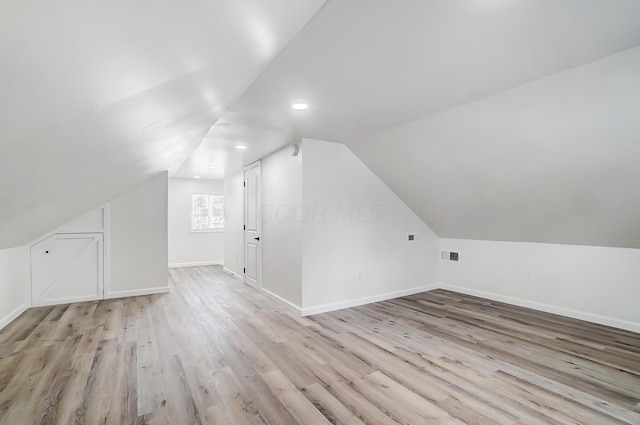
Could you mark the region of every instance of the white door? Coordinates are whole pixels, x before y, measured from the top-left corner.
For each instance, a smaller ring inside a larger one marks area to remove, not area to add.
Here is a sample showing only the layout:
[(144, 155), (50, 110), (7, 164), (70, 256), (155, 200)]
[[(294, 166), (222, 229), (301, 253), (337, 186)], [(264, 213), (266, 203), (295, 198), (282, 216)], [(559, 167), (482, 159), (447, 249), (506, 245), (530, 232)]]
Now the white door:
[(33, 306), (40, 306), (103, 299), (103, 289), (104, 245), (102, 233), (88, 233), (86, 234), (55, 234), (31, 247), (31, 264), (32, 298)]
[(245, 259), (244, 282), (257, 289), (261, 288), (262, 265), (261, 238), (261, 168), (259, 162), (245, 168), (244, 174), (245, 194)]

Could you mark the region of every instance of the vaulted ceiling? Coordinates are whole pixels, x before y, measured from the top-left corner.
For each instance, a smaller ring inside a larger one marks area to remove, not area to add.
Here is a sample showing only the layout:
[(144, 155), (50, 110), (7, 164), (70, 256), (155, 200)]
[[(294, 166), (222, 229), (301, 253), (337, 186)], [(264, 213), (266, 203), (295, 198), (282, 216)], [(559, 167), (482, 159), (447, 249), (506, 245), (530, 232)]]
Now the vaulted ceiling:
[[(225, 150), (231, 170), (258, 158), (284, 144), (305, 137), (345, 143), (441, 237), (614, 246), (640, 248), (640, 65), (640, 1), (558, 0), (550, 1), (528, 0), (405, 0), (401, 1), (371, 0), (328, 1), (303, 31), (279, 55), (221, 119), (177, 174), (184, 177), (208, 172), (203, 166)], [(307, 111), (291, 111), (291, 102), (304, 99), (310, 106)], [(234, 143), (248, 145), (243, 153), (233, 152)]]
[[(219, 177), (304, 136), (346, 144), (441, 236), (451, 237), (633, 247), (640, 248), (640, 166), (640, 119), (640, 2), (634, 0), (327, 0), (275, 0), (236, 0), (75, 3), (35, 0), (3, 1), (0, 17), (0, 88), (0, 248), (24, 243), (167, 168), (175, 176)], [(290, 103), (303, 100), (310, 104), (308, 111), (291, 111)]]
[(57, 0), (5, 0), (0, 6), (0, 175), (0, 249), (25, 243), (142, 182), (158, 172), (179, 167), (216, 122), (323, 4), (324, 0), (198, 0), (190, 1), (162, 0), (65, 2)]
[(352, 146), (355, 152), (442, 237), (640, 248), (640, 46), (607, 58), (403, 125), (360, 140)]

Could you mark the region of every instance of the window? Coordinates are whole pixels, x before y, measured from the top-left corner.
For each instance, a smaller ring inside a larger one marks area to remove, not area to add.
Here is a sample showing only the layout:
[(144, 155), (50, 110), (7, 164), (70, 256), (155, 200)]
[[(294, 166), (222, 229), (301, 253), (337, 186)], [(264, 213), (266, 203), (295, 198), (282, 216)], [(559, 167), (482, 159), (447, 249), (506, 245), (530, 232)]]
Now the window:
[(191, 194), (191, 231), (197, 232), (202, 231), (219, 231), (224, 229), (223, 202), (223, 195), (201, 194)]

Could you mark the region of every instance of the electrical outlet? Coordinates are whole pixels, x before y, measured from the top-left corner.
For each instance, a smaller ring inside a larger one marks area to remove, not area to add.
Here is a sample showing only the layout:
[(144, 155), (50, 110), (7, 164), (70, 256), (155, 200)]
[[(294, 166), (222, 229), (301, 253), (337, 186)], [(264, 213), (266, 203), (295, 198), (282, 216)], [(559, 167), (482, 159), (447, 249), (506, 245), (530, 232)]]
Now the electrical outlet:
[(356, 274), (357, 281), (358, 280), (362, 280), (363, 278), (363, 272), (362, 270), (358, 270)]
[(421, 239), (421, 234), (419, 233), (407, 233), (406, 240), (409, 243), (419, 242)]
[(525, 282), (533, 282), (534, 278), (532, 271), (526, 271), (525, 274)]

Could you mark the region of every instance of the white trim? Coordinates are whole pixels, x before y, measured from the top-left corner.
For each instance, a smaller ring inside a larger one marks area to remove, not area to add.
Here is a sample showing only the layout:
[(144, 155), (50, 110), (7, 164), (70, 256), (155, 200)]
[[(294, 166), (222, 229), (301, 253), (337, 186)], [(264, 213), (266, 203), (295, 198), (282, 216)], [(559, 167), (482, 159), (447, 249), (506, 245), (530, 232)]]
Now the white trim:
[(168, 293), (170, 288), (168, 287), (163, 287), (149, 288), (133, 290), (121, 291), (110, 293), (105, 295), (104, 299), (109, 299), (129, 297), (149, 295)]
[(301, 311), (302, 316), (306, 316), (338, 310), (371, 303), (378, 302), (428, 291), (440, 288), (438, 284), (429, 284), (416, 287), (390, 292), (334, 303), (302, 308)]
[(633, 322), (576, 310), (536, 302), (463, 287), (444, 283), (438, 283), (413, 288), (340, 302), (303, 308), (299, 311), (304, 316), (323, 313), (381, 301), (438, 289), (442, 289), (492, 300), (544, 312), (550, 313), (625, 330), (640, 333), (640, 323)]
[(568, 317), (625, 330), (640, 333), (640, 323), (637, 323), (609, 317), (546, 304), (526, 300), (468, 288), (448, 284), (444, 283), (440, 283), (436, 289), (443, 289), (488, 299), (518, 306)]
[(222, 262), (218, 260), (219, 261), (205, 261), (197, 262), (175, 263), (171, 263), (167, 266), (170, 268), (191, 267), (200, 266), (221, 265), (222, 265)]
[(111, 216), (110, 207), (111, 201), (107, 201), (103, 206), (104, 210), (104, 226), (103, 249), (103, 289), (102, 298), (104, 298), (104, 295), (108, 293), (110, 289), (110, 262), (111, 258), (110, 251), (110, 244), (111, 234), (110, 230), (111, 226)]
[(243, 276), (237, 273), (226, 267), (223, 267), (223, 271), (228, 274), (235, 278), (239, 279), (239, 280), (243, 281)]
[[(107, 202), (76, 217), (72, 220), (59, 226), (52, 230), (32, 240), (24, 246), (31, 247), (43, 241), (56, 234), (74, 234), (97, 233), (106, 233), (108, 230), (108, 220), (106, 208), (107, 208), (108, 202)], [(92, 229), (88, 228), (80, 231), (66, 230), (60, 230), (60, 229), (77, 221), (81, 218), (94, 212), (101, 209), (104, 209), (103, 222), (103, 229)]]
[[(27, 308), (33, 307), (32, 294), (33, 290), (32, 289), (31, 255), (31, 251), (30, 246), (25, 245), (23, 248), (24, 250), (25, 263), (24, 264), (24, 278), (25, 294), (24, 292)], [(0, 325), (0, 329), (2, 328)]]
[(257, 160), (252, 162), (248, 164), (244, 165), (243, 170), (245, 171), (258, 166), (261, 166), (262, 161), (259, 159)]
[(4, 317), (0, 319), (0, 330), (1, 330), (9, 324), (16, 319), (30, 307), (27, 303), (24, 303), (18, 307)]
[(104, 298), (95, 296), (83, 296), (70, 298), (47, 300), (47, 302), (39, 303), (34, 300), (33, 307), (39, 307), (60, 305), (67, 304), (86, 302), (96, 301), (100, 301)]
[(299, 314), (302, 315), (302, 308), (301, 308), (290, 301), (283, 298), (279, 295), (277, 295), (267, 289), (263, 288), (262, 287), (262, 292), (263, 292), (280, 304), (281, 304), (285, 307), (286, 307), (292, 311), (294, 311)]
[(280, 304), (299, 314), (302, 314), (302, 309), (298, 306), (291, 302), (272, 292), (268, 290), (263, 287), (261, 292), (263, 292), (276, 301)]

